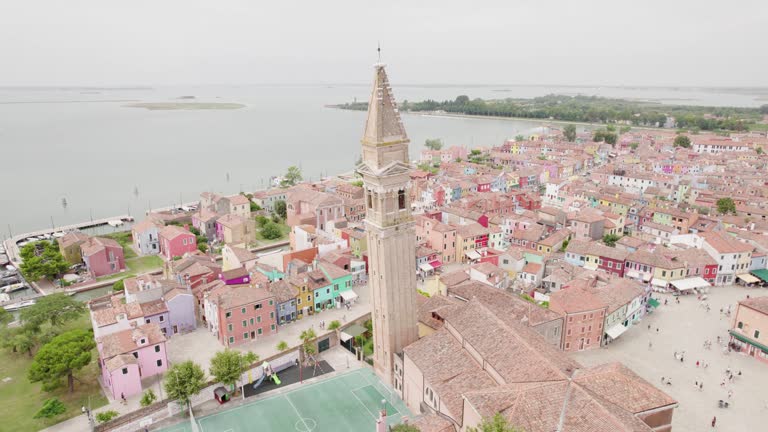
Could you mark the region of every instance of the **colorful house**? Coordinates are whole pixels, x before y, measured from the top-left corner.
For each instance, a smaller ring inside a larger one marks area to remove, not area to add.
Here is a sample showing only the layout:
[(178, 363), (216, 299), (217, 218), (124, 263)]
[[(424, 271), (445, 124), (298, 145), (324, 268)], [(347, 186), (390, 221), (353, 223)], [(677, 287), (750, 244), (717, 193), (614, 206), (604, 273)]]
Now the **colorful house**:
[(168, 366), (165, 343), (166, 339), (157, 324), (152, 323), (138, 326), (103, 336), (97, 339), (97, 347), (98, 351), (103, 383), (112, 399), (118, 400), (123, 396), (127, 398), (142, 392), (141, 380), (165, 372)]
[(159, 234), (161, 254), (168, 260), (173, 260), (175, 256), (181, 257), (185, 254), (197, 251), (196, 237), (188, 230), (178, 226), (170, 225), (163, 228)]
[(159, 236), (159, 228), (151, 219), (145, 219), (145, 220), (131, 227), (131, 232), (133, 241), (133, 245), (140, 255), (154, 255), (160, 253)]
[(248, 285), (224, 285), (205, 294), (204, 301), (205, 314), (209, 329), (225, 347), (234, 346), (249, 342), (277, 333), (277, 322), (275, 310), (275, 295), (266, 289)]
[(59, 250), (66, 261), (74, 265), (82, 262), (82, 254), (80, 246), (88, 240), (90, 236), (78, 231), (72, 231), (57, 239), (57, 242), (59, 246)]
[(89, 239), (80, 245), (82, 258), (89, 272), (92, 277), (98, 277), (117, 273), (126, 269), (123, 248), (115, 240), (104, 238), (95, 237)]

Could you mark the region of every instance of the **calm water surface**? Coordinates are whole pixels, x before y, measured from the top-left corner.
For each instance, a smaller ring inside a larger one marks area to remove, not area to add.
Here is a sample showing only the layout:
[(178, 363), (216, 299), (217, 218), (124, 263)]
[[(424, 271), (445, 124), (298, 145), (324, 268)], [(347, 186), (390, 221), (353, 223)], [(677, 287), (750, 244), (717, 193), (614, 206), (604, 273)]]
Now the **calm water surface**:
[[(359, 141), (364, 124), (364, 113), (324, 108), (326, 104), (368, 99), (369, 86), (219, 86), (87, 91), (72, 89), (0, 89), (0, 238), (32, 230), (129, 213), (137, 217), (150, 208), (195, 200), (201, 191), (228, 193), (261, 189), (272, 175), (281, 175), (289, 165), (300, 165), (306, 177), (317, 179), (321, 173), (337, 173), (350, 170), (359, 153)], [(756, 106), (762, 103), (749, 94), (689, 89), (653, 89), (522, 87), (396, 86), (394, 91), (399, 100), (451, 99), (460, 94), (486, 98), (529, 97), (555, 93), (624, 97), (692, 104)], [(497, 145), (507, 138), (542, 127), (538, 122), (446, 118), (405, 115), (403, 119), (411, 139), (413, 156), (427, 138), (441, 137), (447, 145)], [(202, 102), (238, 102), (247, 106), (238, 110), (158, 111), (123, 107), (128, 102), (173, 101), (183, 95), (192, 95)], [(67, 199), (67, 207), (62, 206), (62, 197)]]

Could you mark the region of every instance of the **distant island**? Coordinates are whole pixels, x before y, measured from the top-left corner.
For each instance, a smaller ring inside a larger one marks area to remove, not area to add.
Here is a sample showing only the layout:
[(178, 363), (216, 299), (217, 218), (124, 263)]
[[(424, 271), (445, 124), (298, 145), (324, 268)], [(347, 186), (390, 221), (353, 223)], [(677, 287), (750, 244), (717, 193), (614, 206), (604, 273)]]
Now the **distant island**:
[(245, 107), (245, 104), (233, 103), (219, 103), (197, 102), (145, 102), (141, 103), (135, 103), (123, 105), (124, 107), (137, 108), (144, 108), (150, 110), (225, 110), (240, 109)]
[[(768, 104), (757, 108), (727, 107), (713, 107), (686, 105), (666, 105), (654, 102), (587, 96), (550, 95), (529, 99), (517, 99), (511, 98), (487, 100), (479, 99), (471, 99), (464, 94), (453, 100), (441, 101), (429, 100), (418, 102), (404, 101), (397, 106), (401, 112), (441, 113), (449, 113), (457, 115), (515, 118), (603, 124), (618, 123), (642, 127), (676, 128), (696, 130), (727, 131), (768, 130), (768, 125), (762, 122), (764, 115), (768, 115)], [(367, 103), (354, 102), (334, 105), (329, 107), (351, 110), (367, 110)]]

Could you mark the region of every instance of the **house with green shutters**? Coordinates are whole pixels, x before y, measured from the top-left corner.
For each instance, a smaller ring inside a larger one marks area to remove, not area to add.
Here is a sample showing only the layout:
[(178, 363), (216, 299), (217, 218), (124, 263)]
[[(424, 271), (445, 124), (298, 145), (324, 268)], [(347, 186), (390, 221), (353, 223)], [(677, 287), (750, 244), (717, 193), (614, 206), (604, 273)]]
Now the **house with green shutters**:
[(314, 308), (315, 312), (319, 312), (323, 310), (339, 307), (346, 301), (348, 301), (354, 297), (351, 286), (352, 277), (351, 273), (334, 264), (322, 260), (315, 263), (314, 269), (308, 273), (308, 288), (312, 289), (314, 301)]

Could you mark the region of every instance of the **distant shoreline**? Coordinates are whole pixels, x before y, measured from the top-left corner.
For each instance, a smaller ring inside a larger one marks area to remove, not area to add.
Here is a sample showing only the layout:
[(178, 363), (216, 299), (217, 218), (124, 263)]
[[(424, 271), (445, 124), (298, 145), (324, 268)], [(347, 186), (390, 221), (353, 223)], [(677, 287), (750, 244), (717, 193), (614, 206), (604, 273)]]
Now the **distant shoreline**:
[(228, 110), (244, 108), (247, 105), (236, 103), (216, 103), (194, 102), (144, 102), (124, 105), (122, 107), (137, 108), (144, 108), (150, 110)]

